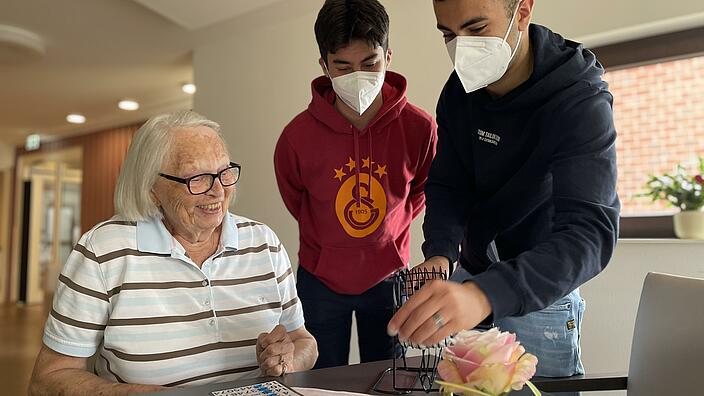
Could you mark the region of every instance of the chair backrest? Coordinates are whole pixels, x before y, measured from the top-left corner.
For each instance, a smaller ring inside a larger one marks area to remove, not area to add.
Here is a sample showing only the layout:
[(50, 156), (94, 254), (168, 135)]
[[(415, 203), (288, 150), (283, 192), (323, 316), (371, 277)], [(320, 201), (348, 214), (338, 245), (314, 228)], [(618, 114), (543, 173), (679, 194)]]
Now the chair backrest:
[(646, 276), (636, 319), (630, 361), (628, 384), (628, 396), (697, 395), (704, 394), (704, 315), (704, 280), (656, 273), (650, 273)]

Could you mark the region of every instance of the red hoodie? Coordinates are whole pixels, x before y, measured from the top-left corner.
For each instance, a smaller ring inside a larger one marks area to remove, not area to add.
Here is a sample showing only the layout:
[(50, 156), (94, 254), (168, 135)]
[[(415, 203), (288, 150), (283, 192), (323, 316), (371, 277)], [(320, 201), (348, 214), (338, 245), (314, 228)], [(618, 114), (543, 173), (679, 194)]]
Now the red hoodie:
[(334, 108), (335, 93), (328, 77), (319, 77), (312, 82), (312, 100), (307, 110), (295, 117), (285, 128), (276, 146), (274, 161), (277, 180), (281, 195), (288, 209), (298, 222), (300, 235), (299, 264), (333, 290), (342, 294), (361, 294), (406, 265), (409, 261), (410, 223), (425, 207), (424, 188), (432, 159), (435, 153), (437, 127), (433, 118), (421, 109), (407, 102), (405, 77), (387, 70), (382, 91), (383, 105), (374, 119), (362, 131), (356, 128)]

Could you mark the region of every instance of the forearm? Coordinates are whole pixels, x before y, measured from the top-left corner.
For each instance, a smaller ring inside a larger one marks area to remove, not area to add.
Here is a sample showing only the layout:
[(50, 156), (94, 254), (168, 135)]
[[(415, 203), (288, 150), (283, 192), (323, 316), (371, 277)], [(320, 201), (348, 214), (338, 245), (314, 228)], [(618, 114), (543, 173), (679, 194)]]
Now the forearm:
[(161, 386), (153, 385), (123, 384), (111, 382), (101, 378), (85, 370), (70, 368), (72, 369), (62, 369), (33, 378), (30, 384), (28, 395), (33, 396), (53, 396), (57, 395), (68, 396), (93, 396), (97, 395), (106, 396), (117, 396), (138, 394), (162, 391), (168, 389)]
[(318, 357), (317, 343), (314, 338), (304, 338), (294, 341), (294, 371), (303, 371), (311, 369), (314, 365)]
[(552, 234), (548, 239), (513, 259), (495, 263), (487, 271), (472, 277), (489, 298), (496, 319), (508, 316), (521, 316), (544, 308), (595, 276), (605, 268), (611, 257), (615, 240), (615, 229), (608, 230), (608, 221), (593, 223), (585, 221), (573, 220), (573, 224), (568, 228)]

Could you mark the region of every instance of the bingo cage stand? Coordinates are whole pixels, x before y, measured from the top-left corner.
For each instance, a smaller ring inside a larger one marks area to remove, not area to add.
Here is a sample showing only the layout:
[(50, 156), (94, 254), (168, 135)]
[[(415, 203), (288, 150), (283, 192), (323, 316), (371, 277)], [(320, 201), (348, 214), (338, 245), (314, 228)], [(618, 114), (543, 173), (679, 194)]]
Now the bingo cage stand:
[[(436, 369), (441, 357), (441, 353), (444, 347), (448, 345), (449, 339), (446, 339), (438, 344), (428, 347), (421, 348), (417, 345), (413, 345), (406, 343), (401, 343), (396, 335), (394, 342), (402, 351), (400, 357), (392, 359), (392, 366), (382, 372), (372, 388), (376, 392), (385, 394), (400, 395), (408, 394), (412, 392), (438, 392), (439, 388), (433, 388), (437, 373)], [(393, 290), (394, 312), (398, 311), (402, 305), (406, 301), (427, 282), (434, 280), (448, 280), (447, 272), (433, 268), (429, 270), (401, 270), (393, 276)], [(406, 354), (408, 348), (420, 350), (420, 362), (418, 366), (409, 366)], [(406, 378), (410, 377), (415, 380), (410, 387), (400, 386), (397, 377), (403, 373)], [(381, 389), (380, 384), (387, 375), (391, 375), (392, 389)], [(397, 364), (398, 359), (402, 361), (401, 365)], [(420, 387), (415, 386), (419, 383)]]

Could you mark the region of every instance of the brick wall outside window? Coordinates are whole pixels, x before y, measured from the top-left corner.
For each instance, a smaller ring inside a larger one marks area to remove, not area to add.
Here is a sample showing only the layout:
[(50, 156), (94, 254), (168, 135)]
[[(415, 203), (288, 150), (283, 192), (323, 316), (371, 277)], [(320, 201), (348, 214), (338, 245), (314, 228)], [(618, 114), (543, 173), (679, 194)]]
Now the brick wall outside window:
[(649, 175), (673, 171), (676, 163), (682, 163), (693, 173), (698, 156), (704, 156), (704, 56), (691, 58), (607, 72), (604, 77), (614, 97), (614, 114), (617, 133), (617, 148), (619, 179), (618, 192), (622, 202), (622, 215), (638, 215), (675, 212), (676, 210), (660, 202), (652, 203), (649, 198), (635, 196), (641, 193)]

